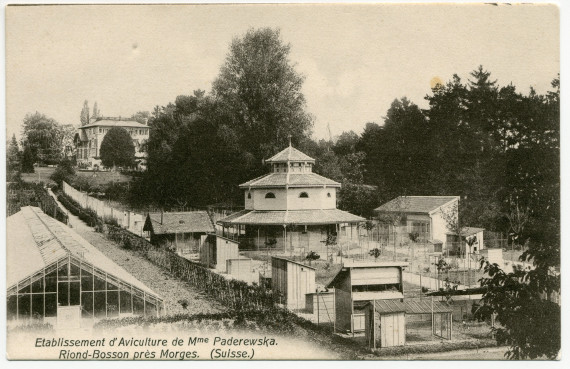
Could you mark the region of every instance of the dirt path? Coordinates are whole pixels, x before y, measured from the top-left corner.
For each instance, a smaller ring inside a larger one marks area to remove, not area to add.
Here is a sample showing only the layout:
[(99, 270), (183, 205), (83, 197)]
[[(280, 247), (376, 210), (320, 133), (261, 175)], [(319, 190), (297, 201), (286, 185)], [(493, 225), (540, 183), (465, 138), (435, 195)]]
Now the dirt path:
[[(210, 299), (187, 283), (174, 278), (166, 271), (147, 260), (136, 252), (119, 248), (116, 244), (108, 240), (100, 233), (96, 232), (77, 217), (68, 212), (70, 226), (76, 232), (109, 258), (119, 265), (158, 294), (165, 300), (166, 315), (172, 315), (182, 313), (196, 314), (201, 313), (214, 313), (226, 310), (223, 306), (217, 302)], [(185, 311), (177, 301), (188, 300), (188, 306)], [(66, 208), (58, 202), (61, 208)], [(55, 197), (50, 189), (50, 194)]]

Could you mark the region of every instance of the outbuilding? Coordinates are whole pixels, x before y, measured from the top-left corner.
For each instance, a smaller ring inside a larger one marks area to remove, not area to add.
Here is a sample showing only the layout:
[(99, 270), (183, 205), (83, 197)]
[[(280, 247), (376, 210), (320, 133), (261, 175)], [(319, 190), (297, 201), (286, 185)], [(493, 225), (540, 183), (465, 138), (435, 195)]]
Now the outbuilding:
[(299, 310), (305, 309), (306, 305), (306, 295), (316, 291), (315, 276), (315, 268), (290, 259), (274, 256), (272, 259), (272, 291), (280, 296), (278, 301), (285, 305), (288, 309)]
[(342, 268), (326, 287), (335, 289), (335, 330), (339, 332), (360, 332), (365, 330), (365, 312), (367, 304), (374, 300), (404, 300), (404, 291), (402, 275), (403, 269), (408, 263), (394, 262), (355, 262), (344, 264)]
[(50, 217), (35, 207), (22, 207), (19, 212), (7, 218), (7, 316), (8, 324), (35, 320), (49, 323), (58, 327), (72, 328), (87, 327), (99, 319), (125, 317), (138, 315), (151, 316), (158, 316), (164, 313), (164, 304), (161, 297), (125, 270), (108, 258), (88, 242), (64, 224)]
[(149, 213), (146, 218), (143, 230), (146, 236), (152, 244), (159, 246), (171, 247), (180, 255), (190, 259), (198, 260), (201, 247), (206, 238), (206, 234), (214, 232), (214, 228), (210, 218), (206, 211), (191, 211), (189, 212), (171, 212)]
[(445, 302), (434, 301), (432, 297), (431, 301), (415, 301), (407, 300), (403, 301), (393, 300), (375, 300), (367, 304), (365, 311), (365, 337), (369, 347), (374, 349), (378, 348), (398, 346), (402, 346), (406, 344), (406, 319), (412, 316), (431, 315), (431, 335), (439, 338), (452, 340), (452, 307)]

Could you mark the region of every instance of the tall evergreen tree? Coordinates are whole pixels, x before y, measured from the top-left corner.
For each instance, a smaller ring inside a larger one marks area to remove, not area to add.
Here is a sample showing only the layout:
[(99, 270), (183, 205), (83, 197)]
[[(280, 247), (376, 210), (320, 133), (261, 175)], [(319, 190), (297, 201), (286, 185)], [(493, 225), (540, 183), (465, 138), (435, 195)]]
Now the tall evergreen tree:
[(24, 146), (22, 156), (22, 160), (21, 169), (22, 173), (34, 173), (34, 160), (31, 148), (26, 144), (24, 144)]
[(93, 106), (92, 114), (91, 115), (93, 119), (99, 118), (101, 114), (100, 113), (97, 102), (95, 102)]
[(90, 120), (90, 110), (87, 99), (86, 101), (85, 99), (80, 115), (80, 119), (81, 125), (82, 126), (89, 124)]
[(16, 138), (14, 133), (8, 146), (7, 155), (7, 172), (17, 172), (21, 170), (21, 155), (18, 144)]

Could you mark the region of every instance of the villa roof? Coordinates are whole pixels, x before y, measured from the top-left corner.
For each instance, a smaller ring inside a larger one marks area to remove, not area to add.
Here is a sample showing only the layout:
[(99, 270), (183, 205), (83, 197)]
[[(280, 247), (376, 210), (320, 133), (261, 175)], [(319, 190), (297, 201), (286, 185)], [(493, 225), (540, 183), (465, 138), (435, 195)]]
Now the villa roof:
[(95, 121), (83, 126), (79, 127), (79, 129), (89, 128), (102, 126), (109, 127), (117, 127), (140, 128), (149, 128), (149, 126), (140, 123), (134, 120), (107, 119), (101, 119), (96, 121)]
[(229, 216), (218, 221), (218, 223), (231, 225), (236, 224), (261, 225), (284, 225), (288, 224), (309, 225), (349, 223), (356, 223), (365, 221), (365, 218), (360, 217), (338, 209), (316, 209), (314, 210), (293, 210), (285, 211), (286, 210), (273, 211), (245, 210)]
[(285, 162), (289, 161), (296, 162), (296, 161), (301, 162), (315, 162), (315, 159), (312, 158), (300, 151), (291, 146), (289, 146), (278, 153), (265, 161), (265, 162), (270, 163)]
[(201, 233), (214, 232), (214, 228), (207, 211), (191, 211), (189, 212), (176, 212), (154, 213), (149, 213), (145, 222), (144, 229), (150, 231), (152, 226), (152, 231), (156, 234), (190, 233), (192, 232)]
[(415, 213), (422, 213), (429, 214), (441, 207), (451, 202), (459, 199), (459, 196), (400, 196), (375, 209), (376, 212), (392, 212)]
[(283, 187), (287, 186), (292, 187), (309, 187), (313, 186), (317, 187), (321, 187), (325, 186), (330, 187), (341, 187), (340, 183), (322, 176), (315, 173), (270, 173), (239, 185), (240, 188), (260, 188)]
[(59, 260), (72, 256), (92, 265), (121, 280), (158, 298), (157, 294), (109, 258), (67, 226), (42, 212), (39, 208), (29, 206), (23, 208), (17, 213), (7, 218), (7, 274), (6, 285), (8, 289)]

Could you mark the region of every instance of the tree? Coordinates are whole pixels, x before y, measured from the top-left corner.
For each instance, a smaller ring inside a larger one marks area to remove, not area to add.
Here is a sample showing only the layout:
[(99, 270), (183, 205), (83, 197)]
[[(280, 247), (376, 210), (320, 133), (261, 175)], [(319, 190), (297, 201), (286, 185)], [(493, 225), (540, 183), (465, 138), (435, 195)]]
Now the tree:
[(381, 255), (381, 250), (379, 248), (375, 248), (369, 251), (369, 255), (374, 257), (376, 262)]
[(482, 265), (488, 277), (481, 280), (481, 286), (488, 288), (482, 299), (482, 304), (476, 312), (478, 318), (487, 319), (494, 315), (501, 326), (494, 329), (497, 343), (509, 345), (508, 357), (512, 359), (532, 359), (544, 357), (554, 359), (558, 356), (561, 346), (561, 326), (560, 305), (556, 298), (560, 293), (560, 158), (559, 141), (560, 119), (559, 78), (552, 81), (553, 90), (544, 98), (531, 93), (526, 100), (521, 113), (523, 117), (517, 121), (517, 144), (507, 150), (509, 169), (505, 198), (505, 202), (517, 231), (517, 242), (525, 241), (527, 248), (520, 257), (521, 261), (534, 264), (532, 268), (516, 268), (511, 272), (504, 271), (498, 265), (483, 261)]
[(64, 181), (70, 184), (72, 177), (76, 174), (72, 164), (71, 160), (65, 158), (61, 160), (53, 174), (49, 177), (60, 186), (61, 186)]
[(18, 144), (14, 133), (8, 146), (7, 155), (7, 172), (19, 172), (21, 169), (21, 155)]
[[(93, 106), (92, 117), (92, 118), (96, 119), (100, 117), (101, 115), (100, 111), (99, 111), (97, 102), (95, 102)], [(87, 108), (88, 110), (88, 107)]]
[(213, 84), (213, 93), (224, 115), (226, 129), (233, 131), (240, 147), (253, 155), (253, 162), (257, 164), (283, 147), (291, 134), (293, 142), (298, 142), (312, 129), (312, 119), (305, 110), (306, 102), (302, 91), (303, 77), (295, 71), (294, 66), (289, 59), (290, 45), (282, 42), (279, 29), (262, 28), (248, 30), (242, 38), (233, 38), (229, 52), (217, 78)]
[(74, 137), (77, 130), (75, 126), (70, 124), (62, 125), (59, 126), (61, 138), (61, 151), (62, 157), (69, 157), (73, 155), (74, 151)]
[[(501, 326), (493, 328), (498, 344), (509, 345), (509, 351), (505, 354), (508, 358), (517, 360), (526, 359), (536, 359), (544, 356), (550, 359), (554, 359), (558, 356), (561, 346), (561, 334), (560, 305), (551, 299), (552, 293), (560, 293), (560, 274), (553, 269), (540, 265), (540, 257), (534, 260), (535, 268), (531, 270), (516, 267), (513, 272), (507, 273), (500, 269), (498, 265), (483, 261), (484, 271), (490, 277), (481, 279), (481, 287), (487, 287), (487, 292), (482, 295), (482, 304), (476, 312), (475, 316), (480, 319), (489, 319), (493, 314)], [(530, 261), (538, 255), (532, 251), (524, 253), (520, 260)]]
[[(440, 209), (440, 213), (442, 217), (446, 224), (446, 228), (457, 238), (455, 242), (457, 245), (457, 251), (461, 254), (462, 250), (462, 240), (464, 240), (464, 227), (465, 229), (463, 218), (460, 213), (460, 209), (458, 201), (452, 205), (445, 208)], [(448, 253), (451, 245), (447, 245)]]
[(87, 99), (86, 101), (85, 99), (80, 115), (80, 119), (81, 125), (82, 126), (86, 125), (90, 123), (90, 110)]
[(22, 155), (22, 160), (21, 169), (22, 173), (34, 173), (34, 160), (31, 148), (27, 145), (24, 145), (24, 147)]
[(24, 145), (28, 146), (31, 152), (32, 162), (38, 162), (44, 164), (54, 164), (58, 162), (62, 155), (62, 133), (59, 124), (54, 120), (43, 115), (37, 112), (34, 114), (27, 114), (23, 121), (22, 141)]
[(309, 265), (313, 264), (312, 263), (312, 261), (320, 259), (320, 255), (315, 252), (316, 251), (311, 251), (306, 255), (305, 259), (309, 261)]
[(123, 128), (117, 127), (113, 127), (106, 134), (101, 144), (100, 155), (103, 166), (110, 167), (120, 166), (129, 167), (134, 164), (135, 152), (135, 148), (130, 134)]
[(132, 115), (131, 118), (139, 123), (147, 125), (151, 117), (151, 115), (149, 111), (138, 111), (138, 112)]
[(343, 210), (365, 217), (369, 217), (373, 215), (373, 210), (378, 206), (379, 200), (376, 186), (366, 185), (362, 184), (344, 183), (339, 192), (339, 196), (338, 207)]

